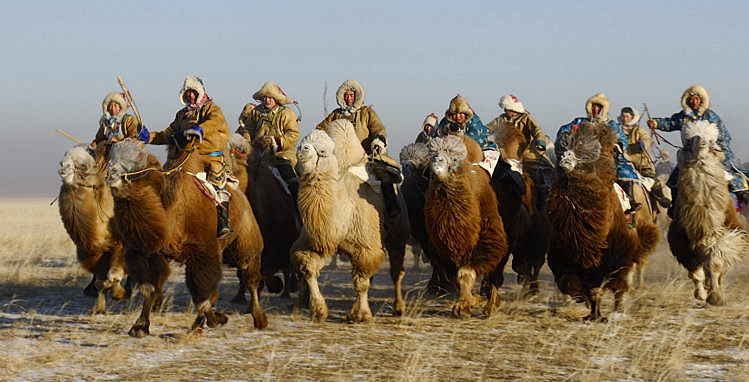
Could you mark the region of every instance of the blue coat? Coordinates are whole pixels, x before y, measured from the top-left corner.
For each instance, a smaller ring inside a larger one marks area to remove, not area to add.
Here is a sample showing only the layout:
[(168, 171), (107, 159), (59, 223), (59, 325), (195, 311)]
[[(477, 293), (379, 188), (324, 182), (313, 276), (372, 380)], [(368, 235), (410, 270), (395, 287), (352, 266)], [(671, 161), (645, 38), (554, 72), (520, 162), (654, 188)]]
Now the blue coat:
[(722, 162), (725, 168), (733, 177), (729, 185), (730, 190), (734, 192), (748, 189), (742, 178), (733, 167), (734, 155), (730, 147), (731, 136), (720, 118), (715, 112), (708, 108), (702, 115), (695, 115), (694, 110), (687, 115), (683, 110), (667, 118), (652, 118), (656, 121), (658, 130), (667, 131), (679, 131), (687, 124), (692, 121), (701, 120), (705, 120), (717, 125), (719, 132), (717, 143), (723, 152), (725, 158)]
[[(587, 117), (578, 117), (568, 124), (561, 126), (558, 131), (555, 146), (558, 161), (567, 149), (565, 145), (566, 139), (572, 133), (572, 127), (581, 125), (586, 122), (591, 122), (591, 119)], [(617, 168), (617, 178), (620, 180), (635, 180), (639, 179), (634, 167), (631, 162), (620, 154), (615, 156), (615, 161)], [(617, 143), (626, 150), (627, 144), (627, 137), (620, 124), (610, 119), (608, 125), (611, 129), (615, 131), (617, 135)]]
[[(463, 134), (471, 138), (478, 143), (482, 150), (489, 148), (497, 150), (496, 142), (488, 139), (488, 128), (483, 124), (478, 116), (475, 113), (470, 120), (466, 122), (465, 129)], [(443, 117), (439, 124), (437, 129), (435, 129), (435, 136), (443, 136), (456, 133), (450, 132), (449, 127), (450, 122), (445, 118)]]

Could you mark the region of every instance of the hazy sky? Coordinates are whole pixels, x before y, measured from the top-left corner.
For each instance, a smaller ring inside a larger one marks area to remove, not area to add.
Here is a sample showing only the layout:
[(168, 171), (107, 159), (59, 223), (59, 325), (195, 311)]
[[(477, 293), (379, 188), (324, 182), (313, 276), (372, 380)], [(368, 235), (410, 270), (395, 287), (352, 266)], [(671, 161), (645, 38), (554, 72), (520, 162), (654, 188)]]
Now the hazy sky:
[[(181, 105), (176, 96), (186, 75), (198, 75), (203, 79), (209, 96), (221, 107), (233, 132), (242, 107), (266, 81), (273, 80), (291, 97), (299, 101), (302, 113), (301, 134), (306, 136), (324, 116), (323, 94), (326, 81), (328, 112), (335, 108), (335, 91), (345, 79), (356, 78), (365, 90), (365, 104), (372, 105), (388, 129), (391, 156), (397, 157), (401, 147), (414, 139), (426, 114), (433, 112), (442, 117), (452, 96), (463, 94), (485, 124), (501, 113), (497, 104), (501, 94), (514, 93), (550, 136), (575, 117), (584, 115), (584, 104), (589, 96), (602, 91), (609, 97), (614, 118), (622, 106), (632, 106), (641, 111), (645, 101), (654, 116), (669, 116), (680, 109), (680, 94), (692, 84), (702, 84), (709, 91), (713, 110), (719, 114), (733, 136), (732, 146), (739, 159), (749, 159), (749, 131), (745, 128), (746, 93), (749, 88), (749, 29), (746, 22), (749, 6), (746, 1), (634, 1), (620, 2), (596, 1), (448, 1), (305, 2), (90, 1), (39, 1), (2, 2), (0, 30), (0, 122), (4, 136), (0, 144), (0, 197), (31, 196), (55, 198), (61, 182), (57, 173), (60, 158), (75, 143), (55, 131), (56, 127), (83, 141), (91, 141), (98, 127), (102, 101), (107, 92), (120, 90), (116, 77), (121, 75), (134, 98), (144, 122), (152, 132), (166, 128)], [(163, 157), (164, 147), (150, 145), (149, 150)], [(666, 134), (667, 139), (679, 143), (677, 133)]]

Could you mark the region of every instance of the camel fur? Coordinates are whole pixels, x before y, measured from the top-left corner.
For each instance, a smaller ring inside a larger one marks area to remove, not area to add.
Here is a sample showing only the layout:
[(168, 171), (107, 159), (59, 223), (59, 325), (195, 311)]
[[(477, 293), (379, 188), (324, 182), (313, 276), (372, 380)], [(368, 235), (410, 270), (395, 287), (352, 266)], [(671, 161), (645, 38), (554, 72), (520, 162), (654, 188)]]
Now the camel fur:
[[(509, 161), (522, 162), (522, 153), (519, 148), (526, 146), (526, 139), (520, 130), (504, 125), (491, 130), (495, 137), (502, 159), (492, 175), (491, 184), (497, 196), (499, 207), (499, 212), (506, 229), (509, 251), (512, 255), (512, 268), (517, 274), (518, 283), (522, 285), (524, 293), (535, 295), (539, 293), (539, 274), (544, 263), (550, 241), (551, 229), (547, 217), (536, 210), (536, 188), (531, 177), (524, 168), (522, 174), (522, 185), (517, 185), (518, 180), (513, 179), (519, 175), (509, 168)], [(500, 286), (503, 282), (502, 271), (498, 270), (495, 277)]]
[(434, 294), (439, 295), (454, 291), (454, 288), (448, 279), (444, 271), (434, 258), (433, 249), (429, 241), (429, 236), (425, 226), (424, 211), (426, 195), (430, 181), (430, 168), (431, 162), (428, 144), (421, 142), (409, 144), (403, 147), (399, 157), (404, 179), (400, 189), (406, 203), (411, 235), (419, 245), (432, 266), (432, 274), (427, 286), (427, 291)]
[(191, 330), (201, 332), (204, 326), (215, 327), (227, 323), (227, 316), (212, 309), (222, 272), (221, 266), (222, 252), (226, 249), (234, 262), (243, 272), (252, 295), (251, 309), (255, 328), (267, 327), (267, 318), (260, 305), (257, 291), (260, 283), (260, 255), (263, 244), (259, 229), (246, 198), (240, 191), (232, 190), (230, 201), (230, 221), (234, 231), (222, 239), (216, 238), (217, 214), (214, 202), (204, 195), (195, 184), (191, 173), (203, 172), (203, 163), (195, 151), (196, 142), (190, 142), (184, 151), (173, 143), (168, 145), (167, 162), (163, 171), (156, 156), (145, 151), (135, 142), (125, 140), (117, 143), (112, 148), (107, 180), (114, 198), (115, 218), (112, 225), (116, 236), (129, 246), (125, 259), (135, 284), (139, 286), (144, 297), (141, 314), (129, 332), (131, 336), (140, 337), (150, 334), (150, 310), (162, 300), (162, 287), (169, 274), (168, 261), (175, 260), (185, 264), (186, 283), (198, 312)]
[[(552, 186), (547, 201), (547, 213), (552, 229), (552, 238), (548, 254), (548, 263), (560, 291), (578, 300), (584, 300), (590, 305), (590, 313), (584, 320), (606, 321), (600, 310), (602, 297), (605, 290), (613, 290), (615, 297), (615, 309), (620, 310), (624, 293), (631, 288), (631, 268), (641, 253), (641, 245), (636, 229), (629, 229), (614, 187), (616, 172), (614, 160), (615, 133), (605, 124), (585, 123), (556, 147), (567, 147), (556, 167)], [(651, 229), (643, 235), (646, 241), (657, 240)]]
[(674, 218), (670, 224), (667, 236), (671, 251), (679, 263), (686, 268), (695, 286), (694, 293), (695, 297), (712, 305), (726, 305), (724, 278), (730, 268), (742, 260), (749, 246), (749, 235), (740, 223), (728, 187), (728, 176), (721, 162), (724, 158), (717, 143), (718, 133), (717, 126), (707, 121), (695, 121), (689, 123), (682, 131), (682, 142), (685, 148), (678, 150), (677, 159), (679, 173), (678, 192), (675, 202)]
[(108, 225), (114, 214), (113, 199), (105, 180), (106, 167), (103, 160), (97, 163), (85, 144), (79, 145), (67, 151), (60, 163), (59, 173), (62, 179), (58, 200), (59, 210), (63, 225), (76, 247), (77, 258), (82, 267), (93, 275), (97, 301), (91, 313), (106, 314), (106, 293), (110, 293), (112, 299), (121, 300), (126, 294), (126, 290), (120, 284), (127, 271), (124, 258), (125, 246), (113, 236)]
[[(459, 298), (452, 308), (452, 315), (458, 318), (471, 318), (471, 308), (481, 303), (481, 298), (472, 292), (477, 278), (489, 275), (506, 263), (508, 247), (505, 229), (499, 213), (496, 195), (491, 187), (489, 174), (477, 165), (484, 157), (479, 145), (469, 137), (451, 135), (433, 139), (429, 144), (431, 156), (431, 182), (427, 193), (424, 211), (426, 228), (435, 251), (435, 258), (445, 270), (448, 277), (459, 291)], [(488, 297), (482, 313), (489, 316), (498, 310), (500, 303), (497, 280), (490, 277), (488, 281)]]
[[(359, 176), (367, 158), (351, 123), (345, 120), (335, 120), (328, 125), (328, 133), (318, 129), (303, 138), (297, 150), (298, 168), (300, 172), (300, 186), (298, 202), (303, 228), (299, 237), (292, 246), (291, 253), (292, 263), (306, 281), (301, 286), (307, 288), (298, 294), (297, 306), (304, 305), (307, 291), (313, 320), (324, 320), (328, 315), (328, 309), (317, 280), (326, 258), (337, 253), (347, 256), (351, 262), (353, 282), (357, 297), (347, 317), (351, 322), (368, 322), (373, 319), (367, 296), (371, 278), (383, 261), (387, 249), (391, 265), (390, 275), (394, 284), (395, 300), (393, 306), (395, 315), (403, 314), (405, 304), (402, 297), (401, 282), (404, 274), (403, 263), (406, 243), (409, 236), (407, 216), (404, 212), (394, 221), (386, 221), (383, 197)], [(400, 202), (406, 210), (401, 197)]]

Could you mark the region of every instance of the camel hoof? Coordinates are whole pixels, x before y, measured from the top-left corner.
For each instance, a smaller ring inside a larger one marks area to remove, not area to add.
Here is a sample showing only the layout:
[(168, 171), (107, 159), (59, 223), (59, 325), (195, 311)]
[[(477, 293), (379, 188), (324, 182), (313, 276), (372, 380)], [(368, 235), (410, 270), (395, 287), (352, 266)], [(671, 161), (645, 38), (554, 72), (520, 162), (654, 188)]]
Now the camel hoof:
[(228, 322), (228, 317), (223, 313), (214, 311), (214, 318), (208, 321), (207, 323), (208, 327), (213, 328), (224, 325)]
[(142, 338), (147, 336), (150, 335), (149, 327), (147, 326), (139, 325), (135, 325), (129, 330), (128, 334), (132, 337), (138, 338)]
[(98, 289), (97, 289), (95, 284), (95, 280), (91, 282), (85, 287), (83, 292), (85, 296), (92, 297), (97, 297), (98, 295)]
[(608, 319), (604, 316), (598, 316), (590, 314), (590, 315), (584, 317), (583, 320), (585, 322), (590, 322), (607, 323)]
[(368, 313), (361, 314), (363, 313), (355, 314), (351, 313), (347, 315), (347, 317), (348, 321), (352, 323), (372, 323), (373, 319), (371, 313), (367, 314)]
[(326, 305), (322, 307), (317, 309), (313, 309), (313, 316), (312, 314), (313, 321), (317, 322), (321, 322), (325, 320), (328, 316), (328, 308)]
[(93, 308), (90, 312), (91, 315), (106, 315), (107, 313), (106, 309), (98, 308)]
[(701, 301), (706, 301), (707, 297), (707, 292), (704, 290), (699, 289), (695, 289), (694, 293), (694, 297), (697, 299)]
[(268, 327), (268, 321), (267, 317), (264, 313), (256, 315), (253, 315), (253, 324), (256, 329), (264, 329)]
[(401, 304), (397, 304), (399, 305), (396, 305), (393, 312), (393, 316), (400, 317), (404, 315), (405, 307)]
[(725, 306), (726, 302), (724, 296), (714, 292), (709, 294), (706, 300), (707, 303), (714, 306)]
[(467, 319), (472, 317), (471, 311), (470, 307), (466, 306), (464, 306), (461, 304), (455, 304), (452, 309), (452, 314), (455, 318), (462, 319)]

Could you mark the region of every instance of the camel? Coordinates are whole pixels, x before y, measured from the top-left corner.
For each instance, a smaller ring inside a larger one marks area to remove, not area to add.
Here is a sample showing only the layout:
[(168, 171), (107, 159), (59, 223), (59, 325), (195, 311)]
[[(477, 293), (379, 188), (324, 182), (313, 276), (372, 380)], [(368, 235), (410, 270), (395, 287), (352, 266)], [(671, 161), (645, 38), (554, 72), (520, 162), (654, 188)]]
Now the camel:
[[(657, 222), (658, 217), (663, 207), (650, 197), (650, 193), (640, 181), (633, 188), (634, 195), (634, 200), (642, 205), (640, 209), (634, 213), (634, 219), (638, 232), (645, 230), (654, 231), (659, 239), (661, 234), (661, 229)], [(632, 277), (630, 284), (634, 287), (634, 280), (636, 276), (637, 283), (636, 288), (642, 288), (644, 285), (644, 272), (648, 264), (649, 257), (655, 250), (657, 243), (648, 249), (644, 249), (642, 254), (636, 258), (632, 267), (630, 277)], [(663, 191), (666, 196), (670, 198), (670, 191), (664, 184)]]
[(491, 187), (489, 173), (476, 165), (483, 160), (483, 154), (477, 143), (467, 136), (450, 135), (433, 139), (429, 144), (431, 156), (431, 181), (427, 193), (424, 211), (426, 228), (434, 251), (434, 257), (445, 270), (448, 277), (459, 291), (459, 298), (452, 308), (452, 315), (457, 318), (471, 318), (471, 308), (481, 303), (481, 298), (471, 292), (478, 277), (487, 276), (487, 301), (483, 309), (483, 315), (490, 315), (498, 310), (500, 303), (498, 291), (502, 279), (498, 278), (508, 259), (508, 248), (506, 232), (499, 212), (496, 195)]
[(430, 180), (430, 155), (428, 145), (422, 142), (408, 144), (403, 147), (399, 157), (404, 179), (400, 189), (407, 207), (410, 231), (413, 238), (419, 245), (432, 266), (432, 274), (426, 290), (437, 295), (453, 292), (454, 288), (448, 279), (444, 271), (434, 257), (424, 219), (424, 213), (425, 199)]
[(724, 158), (717, 143), (718, 129), (716, 125), (707, 121), (692, 121), (681, 132), (683, 148), (678, 151), (677, 158), (679, 172), (678, 191), (674, 207), (674, 217), (669, 227), (667, 237), (671, 251), (681, 265), (686, 268), (694, 284), (694, 297), (711, 305), (721, 306), (726, 304), (724, 279), (729, 269), (741, 261), (749, 246), (749, 235), (741, 224), (728, 188), (728, 177), (721, 162)]
[[(530, 175), (524, 169), (521, 174), (511, 168), (511, 163), (521, 164), (522, 160), (522, 153), (518, 149), (524, 146), (526, 138), (518, 129), (506, 125), (491, 129), (503, 159), (492, 174), (491, 183), (497, 197), (499, 205), (499, 212), (506, 229), (509, 251), (512, 255), (512, 268), (517, 274), (517, 282), (523, 286), (524, 294), (537, 295), (539, 291), (539, 274), (544, 263), (550, 240), (550, 227), (547, 217), (536, 209), (536, 188)], [(501, 285), (503, 277), (500, 269), (496, 276)]]
[[(298, 279), (291, 265), (289, 254), (290, 247), (299, 235), (302, 225), (295, 199), (280, 178), (273, 165), (273, 154), (270, 142), (258, 140), (252, 144), (239, 134), (233, 133), (228, 146), (228, 161), (233, 174), (239, 181), (239, 188), (247, 197), (257, 219), (263, 238), (264, 246), (262, 254), (261, 267), (262, 281), (271, 293), (281, 293), (281, 297), (287, 298), (297, 289)], [(238, 303), (245, 303), (245, 288), (241, 278), (243, 273), (239, 269), (236, 274), (240, 280), (239, 290), (231, 302)], [(275, 275), (280, 271), (284, 274), (284, 280)], [(229, 258), (224, 261), (232, 265)]]
[(575, 133), (568, 136), (566, 141), (555, 146), (568, 148), (562, 155), (555, 172), (552, 186), (547, 201), (547, 213), (552, 229), (552, 238), (548, 254), (548, 263), (560, 291), (578, 300), (585, 300), (590, 305), (590, 313), (583, 320), (606, 322), (606, 317), (601, 314), (601, 302), (604, 290), (612, 290), (615, 298), (615, 310), (621, 310), (624, 293), (631, 289), (631, 269), (634, 263), (655, 247), (659, 238), (654, 225), (644, 225), (636, 229), (628, 227), (624, 212), (615, 187), (616, 171), (614, 159), (615, 132), (604, 124), (583, 123)]
[(199, 155), (193, 154), (197, 142), (191, 141), (182, 149), (174, 141), (168, 144), (166, 170), (162, 170), (157, 156), (145, 151), (134, 141), (124, 140), (112, 146), (107, 182), (114, 198), (115, 219), (112, 224), (116, 236), (129, 246), (125, 258), (135, 285), (139, 286), (144, 298), (141, 314), (128, 333), (133, 337), (142, 337), (150, 334), (150, 311), (162, 298), (162, 287), (169, 274), (168, 261), (175, 260), (184, 263), (186, 283), (198, 312), (192, 327), (192, 332), (201, 333), (204, 327), (216, 327), (228, 321), (226, 315), (213, 309), (222, 272), (221, 266), (222, 252), (226, 249), (234, 262), (243, 271), (247, 286), (252, 295), (251, 309), (255, 328), (267, 328), (267, 318), (259, 303), (258, 290), (260, 279), (260, 255), (263, 245), (261, 234), (246, 197), (235, 189), (231, 194), (230, 221), (234, 231), (221, 240), (216, 237), (216, 210), (214, 202), (201, 192), (193, 175), (204, 170)]
[(105, 182), (106, 165), (104, 161), (96, 162), (92, 153), (87, 149), (87, 145), (83, 144), (74, 147), (65, 154), (60, 164), (59, 173), (63, 181), (58, 198), (59, 211), (65, 229), (76, 246), (77, 259), (84, 269), (93, 274), (94, 284), (96, 292), (97, 300), (91, 313), (106, 314), (106, 295), (109, 291), (112, 300), (121, 300), (126, 294), (126, 290), (122, 287), (121, 282), (126, 273), (124, 254), (126, 249), (122, 242), (114, 238), (109, 228), (109, 223), (114, 214), (113, 201), (110, 191)]
[[(401, 282), (404, 275), (403, 264), (406, 243), (409, 237), (407, 214), (402, 212), (395, 221), (386, 221), (384, 201), (381, 194), (365, 181), (364, 167), (367, 157), (350, 122), (346, 120), (335, 120), (328, 125), (328, 133), (318, 129), (303, 138), (297, 150), (298, 168), (300, 172), (300, 185), (298, 205), (303, 227), (300, 235), (291, 248), (291, 262), (306, 281), (298, 294), (297, 306), (305, 305), (308, 292), (312, 318), (318, 322), (328, 317), (328, 309), (317, 280), (327, 258), (337, 253), (348, 256), (352, 267), (352, 278), (357, 297), (346, 319), (352, 322), (372, 322), (372, 315), (367, 296), (371, 278), (383, 261), (386, 249), (390, 260), (390, 275), (394, 285), (395, 298), (393, 306), (394, 315), (402, 315), (405, 308), (401, 288)], [(400, 197), (403, 212), (406, 205)]]

